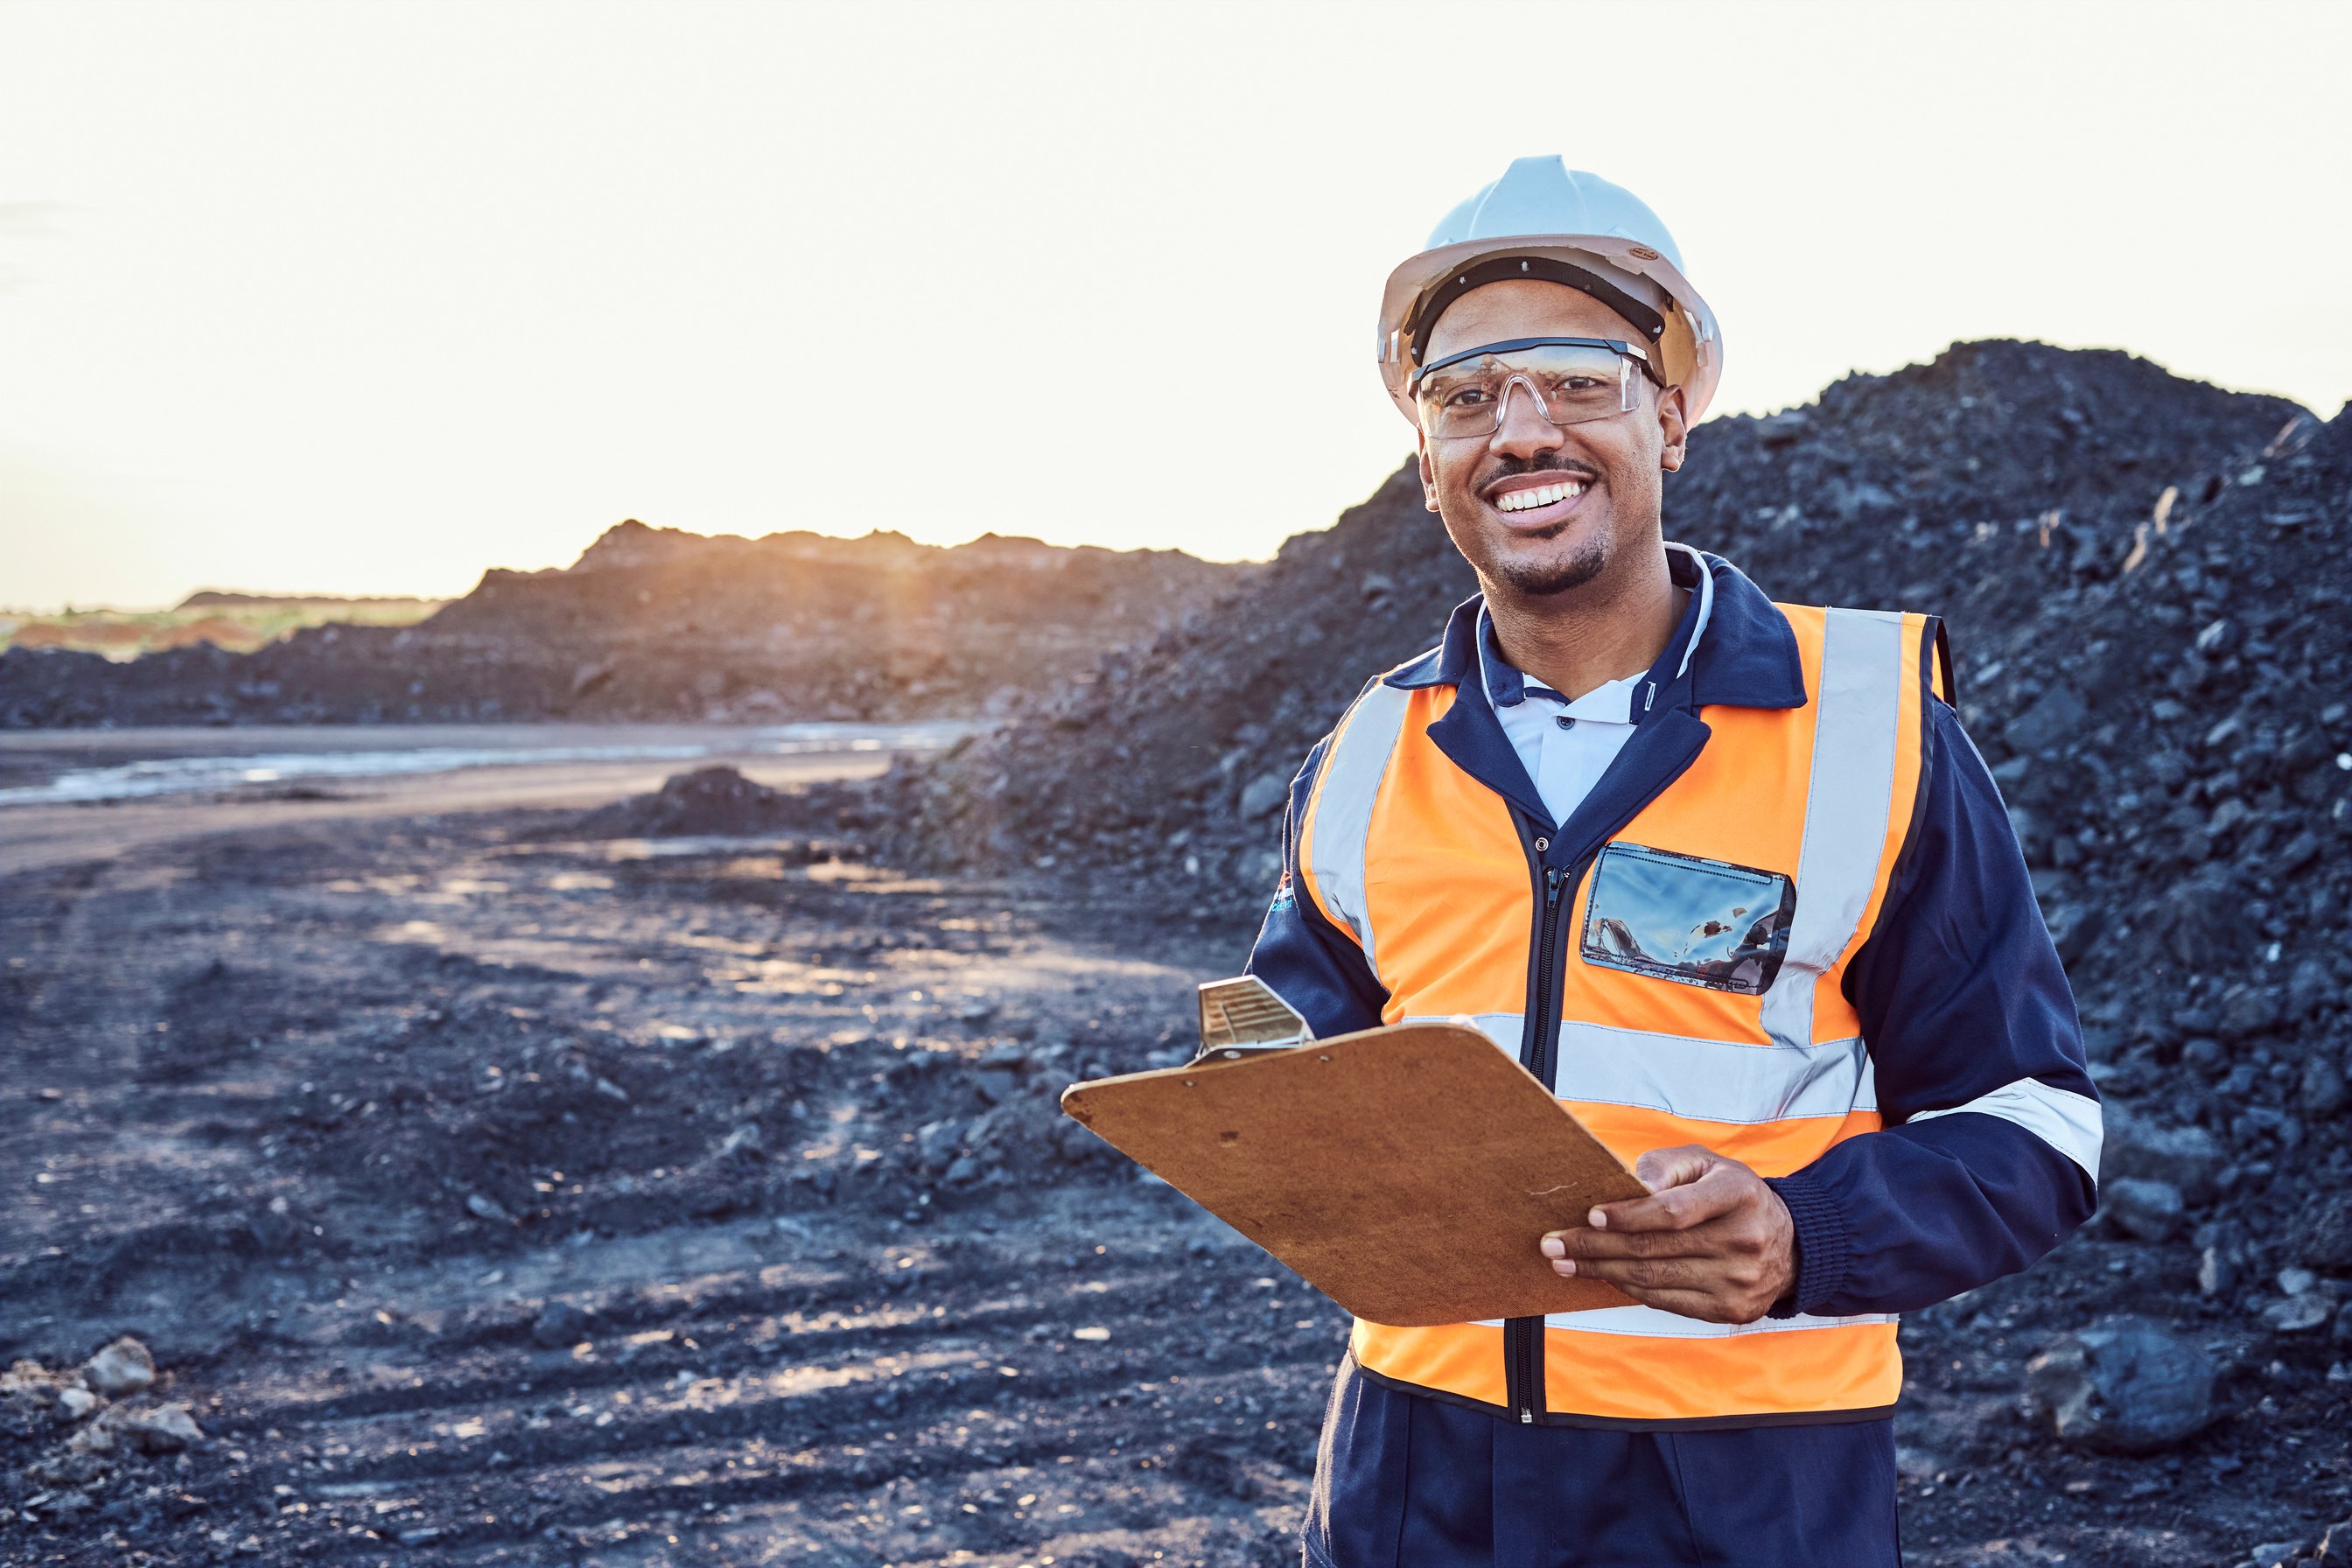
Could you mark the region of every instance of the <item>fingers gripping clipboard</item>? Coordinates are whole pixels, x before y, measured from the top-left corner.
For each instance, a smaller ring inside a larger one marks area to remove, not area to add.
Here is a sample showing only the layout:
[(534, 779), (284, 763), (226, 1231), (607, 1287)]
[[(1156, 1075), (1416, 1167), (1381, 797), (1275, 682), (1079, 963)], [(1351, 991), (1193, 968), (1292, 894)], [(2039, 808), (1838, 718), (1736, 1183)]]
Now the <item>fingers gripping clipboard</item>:
[(1628, 1305), (1631, 1299), (1601, 1281), (1559, 1278), (1537, 1250), (1543, 1233), (1583, 1225), (1592, 1205), (1643, 1196), (1648, 1190), (1520, 1065), (1475, 1027), (1434, 1022), (1397, 1026), (1165, 1069), (1076, 1083), (1061, 1096), (1065, 1111), (1269, 1252), (1356, 1317), (1403, 1328)]

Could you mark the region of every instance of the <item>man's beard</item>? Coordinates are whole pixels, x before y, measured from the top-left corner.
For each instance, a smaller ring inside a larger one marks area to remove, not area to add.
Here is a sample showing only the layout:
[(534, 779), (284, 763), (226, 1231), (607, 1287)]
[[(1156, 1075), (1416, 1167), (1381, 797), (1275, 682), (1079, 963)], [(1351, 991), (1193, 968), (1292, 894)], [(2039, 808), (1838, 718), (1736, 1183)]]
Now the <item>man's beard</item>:
[[(1539, 563), (1505, 559), (1490, 563), (1487, 569), (1493, 576), (1520, 595), (1532, 597), (1552, 596), (1577, 589), (1595, 580), (1606, 568), (1609, 555), (1601, 539), (1589, 539), (1566, 558)], [(1558, 527), (1563, 533), (1570, 524), (1562, 521)]]

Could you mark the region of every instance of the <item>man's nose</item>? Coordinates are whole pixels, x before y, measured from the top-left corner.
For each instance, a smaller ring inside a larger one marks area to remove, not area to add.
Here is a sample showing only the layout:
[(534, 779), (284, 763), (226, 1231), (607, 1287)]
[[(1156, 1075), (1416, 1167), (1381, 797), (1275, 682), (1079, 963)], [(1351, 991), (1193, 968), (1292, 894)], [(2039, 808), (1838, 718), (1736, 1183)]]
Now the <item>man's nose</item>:
[(1532, 385), (1516, 376), (1505, 384), (1496, 429), (1490, 440), (1490, 449), (1500, 455), (1524, 458), (1559, 447), (1560, 431), (1546, 416)]

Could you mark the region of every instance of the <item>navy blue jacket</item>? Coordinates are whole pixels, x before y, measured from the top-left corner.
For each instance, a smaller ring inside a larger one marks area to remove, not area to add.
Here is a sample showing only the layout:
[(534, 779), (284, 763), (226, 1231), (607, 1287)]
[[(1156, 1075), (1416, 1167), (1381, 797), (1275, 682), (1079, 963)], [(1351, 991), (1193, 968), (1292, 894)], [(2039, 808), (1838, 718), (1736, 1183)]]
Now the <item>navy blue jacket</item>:
[[(2071, 990), (2035, 900), (2017, 840), (1994, 782), (1949, 705), (1932, 701), (1920, 813), (1879, 920), (1846, 968), (1843, 983), (1871, 1055), (1884, 1130), (1845, 1140), (1805, 1169), (1771, 1180), (1795, 1221), (1798, 1283), (1774, 1314), (1846, 1315), (1914, 1310), (2027, 1267), (2083, 1223), (2095, 1205), (2095, 1184), (2086, 1171), (2021, 1121), (1990, 1110), (1948, 1112), (2025, 1079), (2095, 1100)], [(1765, 595), (1727, 561), (1709, 555), (1714, 608), (1687, 668), (1679, 675), (1696, 616), (1697, 595), (1648, 677), (1656, 691), (1636, 714), (1636, 731), (1568, 826), (1552, 823), (1492, 709), (1517, 699), (1517, 673), (1501, 667), (1492, 691), (1478, 676), (1479, 599), (1456, 608), (1439, 647), (1382, 678), (1397, 685), (1454, 684), (1460, 695), (1430, 735), (1457, 765), (1549, 828), (1573, 836), (1578, 823), (1621, 823), (1672, 782), (1664, 746), (1643, 747), (1642, 731), (1677, 712), (1694, 722), (1704, 705), (1796, 708), (1807, 701), (1793, 632)], [(1298, 898), (1298, 826), (1328, 737), (1311, 752), (1291, 791), (1283, 878), (1247, 966), (1303, 1013), (1318, 1037), (1378, 1026), (1385, 994), (1355, 943), (1330, 925), (1310, 899)], [(1678, 580), (1694, 570), (1680, 552), (1668, 552)]]

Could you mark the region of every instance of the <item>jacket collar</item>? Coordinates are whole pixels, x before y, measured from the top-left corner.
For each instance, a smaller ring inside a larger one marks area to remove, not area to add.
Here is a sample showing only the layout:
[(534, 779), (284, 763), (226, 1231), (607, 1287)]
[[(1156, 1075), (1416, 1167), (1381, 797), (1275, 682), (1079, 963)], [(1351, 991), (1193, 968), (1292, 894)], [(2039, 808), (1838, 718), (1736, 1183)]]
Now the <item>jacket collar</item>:
[[(1807, 700), (1796, 641), (1785, 616), (1739, 569), (1719, 556), (1675, 545), (1668, 550), (1669, 573), (1678, 585), (1694, 590), (1681, 623), (1645, 678), (1645, 702), (1636, 702), (1636, 720), (1675, 698), (1677, 706), (1727, 705), (1765, 709), (1801, 708)], [(1480, 646), (1486, 625), (1484, 596), (1475, 595), (1454, 610), (1439, 646), (1386, 675), (1385, 683), (1405, 690), (1446, 684), (1485, 695), (1484, 709), (1517, 700), (1524, 692), (1524, 678), (1497, 658), (1481, 680)]]
[[(1671, 582), (1690, 591), (1693, 598), (1658, 664), (1662, 668), (1672, 668), (1677, 676), (1687, 670), (1696, 648), (1702, 644), (1711, 614), (1715, 585), (1699, 552), (1688, 546), (1668, 542), (1665, 546)], [(1503, 655), (1490, 612), (1482, 605), (1474, 643), (1481, 679), (1490, 705), (1498, 710), (1519, 706), (1533, 683)], [(1636, 681), (1634, 690), (1641, 694), (1644, 683)], [(1654, 682), (1647, 694), (1654, 699)]]

